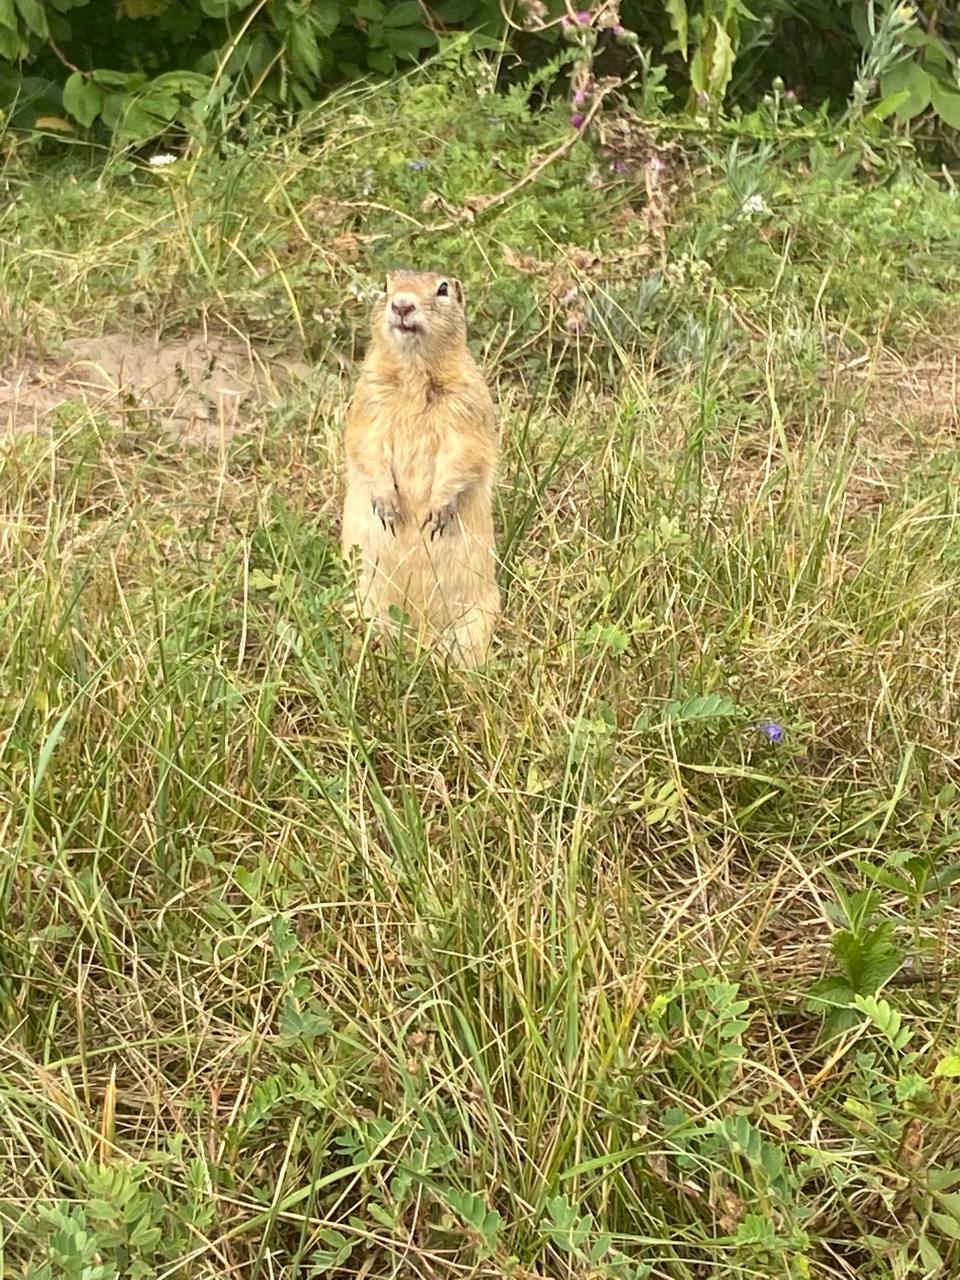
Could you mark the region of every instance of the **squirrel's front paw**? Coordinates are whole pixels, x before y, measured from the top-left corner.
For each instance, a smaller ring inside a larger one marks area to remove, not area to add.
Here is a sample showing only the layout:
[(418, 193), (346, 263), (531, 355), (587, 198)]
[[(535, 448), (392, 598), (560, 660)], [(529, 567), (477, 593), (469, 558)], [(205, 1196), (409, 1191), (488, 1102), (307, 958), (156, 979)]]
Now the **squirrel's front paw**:
[(457, 504), (452, 501), (440, 507), (430, 511), (421, 528), (425, 530), (429, 528), (431, 541), (438, 536), (442, 536), (451, 525), (457, 512)]
[(392, 535), (396, 537), (396, 526), (403, 524), (403, 517), (398, 496), (395, 492), (383, 497), (373, 497), (371, 505), (374, 512), (385, 530), (389, 530)]

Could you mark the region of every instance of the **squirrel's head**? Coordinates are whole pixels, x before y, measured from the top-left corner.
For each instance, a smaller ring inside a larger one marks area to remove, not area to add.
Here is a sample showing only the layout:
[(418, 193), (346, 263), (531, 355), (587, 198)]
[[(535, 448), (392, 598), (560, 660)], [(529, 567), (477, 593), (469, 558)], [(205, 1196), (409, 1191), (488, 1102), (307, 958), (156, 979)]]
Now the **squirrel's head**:
[(373, 315), (374, 339), (398, 352), (441, 353), (451, 348), (462, 347), (466, 341), (466, 327), (463, 288), (457, 279), (439, 274), (398, 271), (388, 275), (384, 294), (375, 305)]

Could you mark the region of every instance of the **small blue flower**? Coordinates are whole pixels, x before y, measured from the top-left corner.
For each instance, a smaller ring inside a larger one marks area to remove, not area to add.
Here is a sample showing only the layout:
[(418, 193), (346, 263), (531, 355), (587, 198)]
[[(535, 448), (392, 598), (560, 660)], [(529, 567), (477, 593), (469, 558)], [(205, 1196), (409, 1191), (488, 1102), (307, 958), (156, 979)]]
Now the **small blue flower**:
[(417, 159), (408, 161), (408, 167), (415, 171), (422, 171), (428, 167), (429, 161), (424, 158)]
[(784, 727), (779, 723), (771, 721), (765, 721), (755, 726), (756, 731), (763, 734), (772, 744), (778, 744), (784, 741), (786, 734)]

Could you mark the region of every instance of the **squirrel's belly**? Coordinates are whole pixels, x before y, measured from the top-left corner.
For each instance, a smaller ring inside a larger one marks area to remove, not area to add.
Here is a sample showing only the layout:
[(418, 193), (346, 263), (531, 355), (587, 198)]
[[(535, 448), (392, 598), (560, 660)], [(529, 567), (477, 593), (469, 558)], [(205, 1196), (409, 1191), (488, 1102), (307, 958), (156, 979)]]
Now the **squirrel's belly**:
[(436, 468), (437, 440), (434, 431), (420, 429), (415, 432), (400, 431), (395, 434), (392, 452), (392, 470), (402, 506), (410, 515), (425, 518), (429, 507)]

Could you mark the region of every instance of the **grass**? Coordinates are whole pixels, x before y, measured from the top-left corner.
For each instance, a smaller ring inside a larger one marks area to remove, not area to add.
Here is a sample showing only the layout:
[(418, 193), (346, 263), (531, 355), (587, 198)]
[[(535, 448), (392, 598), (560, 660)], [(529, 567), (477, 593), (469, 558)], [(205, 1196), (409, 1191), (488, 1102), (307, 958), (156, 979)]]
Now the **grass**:
[[(52, 357), (69, 338), (138, 325), (157, 332), (204, 324), (308, 356), (318, 369), (216, 439), (172, 436), (128, 398), (105, 409), (78, 395), (46, 427), (8, 441), (2, 460), (0, 824), (0, 1225), (4, 1274), (59, 1280), (153, 1277), (505, 1276), (881, 1278), (957, 1274), (960, 1214), (956, 1036), (960, 521), (956, 419), (955, 200), (909, 171), (866, 186), (796, 173), (790, 153), (693, 157), (694, 174), (671, 195), (665, 244), (620, 212), (645, 207), (631, 183), (592, 187), (586, 147), (486, 223), (405, 239), (412, 181), (391, 101), (360, 94), (315, 127), (157, 177), (117, 160), (41, 162), (26, 145), (8, 152), (0, 260), (11, 364)], [(499, 391), (505, 448), (497, 504), (507, 611), (489, 667), (474, 676), (368, 649), (352, 623), (352, 593), (336, 552), (339, 434), (366, 304), (337, 301), (399, 255), (463, 263), (479, 350)], [(452, 111), (461, 112), (451, 200), (499, 177), (476, 160), (490, 101), (467, 111), (428, 75), (403, 130), (407, 145), (442, 162)], [(501, 163), (515, 171), (561, 127), (512, 104)], [(572, 272), (586, 321), (572, 338), (552, 285)], [(510, 264), (532, 230), (553, 278)], [(362, 222), (344, 205), (369, 166), (377, 172)], [(738, 221), (738, 201), (757, 192), (770, 216)], [(341, 235), (373, 235), (350, 263)]]

